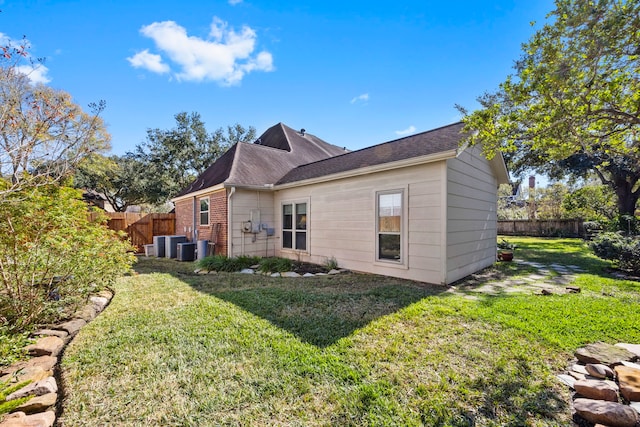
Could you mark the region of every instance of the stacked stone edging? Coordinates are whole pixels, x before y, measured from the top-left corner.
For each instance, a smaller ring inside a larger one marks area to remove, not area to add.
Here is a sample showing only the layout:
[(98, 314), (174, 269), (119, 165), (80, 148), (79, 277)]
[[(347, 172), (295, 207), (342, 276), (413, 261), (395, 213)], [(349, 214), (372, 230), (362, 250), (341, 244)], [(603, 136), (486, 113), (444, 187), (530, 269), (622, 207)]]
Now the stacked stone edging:
[(0, 367), (0, 382), (10, 381), (15, 384), (26, 381), (30, 383), (6, 397), (8, 401), (30, 396), (30, 399), (13, 410), (10, 414), (0, 415), (0, 427), (52, 427), (56, 420), (55, 408), (58, 402), (59, 394), (58, 384), (54, 372), (59, 361), (58, 357), (65, 347), (69, 343), (82, 327), (92, 320), (107, 307), (113, 296), (113, 291), (105, 290), (95, 295), (90, 297), (88, 303), (68, 320), (60, 324), (34, 332), (33, 336), (38, 338), (35, 343), (25, 347), (31, 358), (25, 361), (17, 362), (7, 367)]
[(559, 379), (575, 391), (573, 398), (574, 420), (580, 426), (593, 425), (615, 427), (640, 427), (640, 364), (636, 363), (640, 358), (640, 345), (636, 344), (620, 343), (614, 345), (598, 342), (578, 349), (575, 353), (577, 362), (570, 366), (566, 374), (558, 375)]

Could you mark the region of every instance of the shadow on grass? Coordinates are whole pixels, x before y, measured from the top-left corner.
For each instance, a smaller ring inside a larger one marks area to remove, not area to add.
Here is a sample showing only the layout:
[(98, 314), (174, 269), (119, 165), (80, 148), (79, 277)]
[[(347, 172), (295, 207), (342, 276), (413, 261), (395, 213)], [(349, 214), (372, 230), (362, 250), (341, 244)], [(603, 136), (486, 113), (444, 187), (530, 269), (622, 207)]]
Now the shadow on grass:
[(233, 273), (222, 273), (214, 275), (198, 275), (193, 273), (194, 263), (182, 263), (172, 260), (141, 257), (135, 267), (138, 274), (159, 273), (169, 274), (188, 284), (198, 291), (227, 301), (288, 331), (304, 341), (319, 347), (327, 347), (376, 319), (395, 312), (426, 297), (447, 291), (446, 287), (425, 284), (381, 276), (345, 273), (337, 275), (305, 278), (279, 278)]

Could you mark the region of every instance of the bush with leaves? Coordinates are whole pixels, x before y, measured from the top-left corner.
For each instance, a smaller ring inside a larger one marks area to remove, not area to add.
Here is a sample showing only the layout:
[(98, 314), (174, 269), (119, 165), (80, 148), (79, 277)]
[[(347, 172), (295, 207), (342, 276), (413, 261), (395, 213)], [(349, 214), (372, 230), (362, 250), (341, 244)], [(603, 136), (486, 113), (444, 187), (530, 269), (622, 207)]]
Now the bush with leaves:
[(208, 256), (196, 262), (196, 264), (199, 268), (210, 271), (232, 272), (236, 272), (259, 263), (260, 259), (259, 257), (245, 256), (233, 257), (229, 257), (222, 255), (215, 255), (213, 256)]
[(621, 269), (627, 270), (640, 275), (640, 236), (627, 236), (620, 232), (607, 232), (597, 235), (590, 244), (591, 248), (598, 257), (616, 262)]
[(106, 218), (90, 219), (80, 191), (52, 184), (13, 192), (0, 203), (0, 259), (0, 325), (6, 325), (15, 333), (27, 330), (34, 324), (53, 322), (65, 317), (69, 311), (84, 302), (90, 292), (110, 284), (120, 275), (128, 271), (135, 259), (131, 245), (119, 234), (105, 227)]

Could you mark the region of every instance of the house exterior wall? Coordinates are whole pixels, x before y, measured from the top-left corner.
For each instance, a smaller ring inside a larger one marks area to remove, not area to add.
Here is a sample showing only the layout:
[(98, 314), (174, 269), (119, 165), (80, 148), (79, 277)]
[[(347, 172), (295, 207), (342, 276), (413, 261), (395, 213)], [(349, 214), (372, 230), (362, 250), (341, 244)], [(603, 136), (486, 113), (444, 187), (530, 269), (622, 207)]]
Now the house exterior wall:
[(498, 183), (489, 163), (482, 155), (479, 147), (465, 149), (457, 158), (447, 160), (447, 193), (446, 216), (447, 220), (446, 251), (446, 283), (450, 283), (462, 278), (494, 263), (496, 258), (497, 218), (497, 193)]
[[(236, 256), (243, 255), (265, 257), (275, 256), (275, 236), (267, 236), (267, 228), (274, 228), (274, 213), (273, 192), (242, 189), (236, 189), (231, 198), (231, 219), (232, 223), (229, 256)], [(252, 210), (254, 223), (256, 223), (259, 229), (258, 233), (244, 232), (243, 225), (252, 219)]]
[[(227, 255), (227, 193), (225, 189), (219, 189), (217, 190), (200, 194), (194, 197), (184, 198), (175, 202), (176, 220), (176, 234), (185, 234), (190, 241), (199, 240), (204, 240), (215, 241), (214, 235), (217, 229), (217, 244), (215, 248), (215, 254)], [(209, 223), (206, 225), (200, 225), (200, 217), (199, 213), (200, 199), (209, 197)], [(194, 200), (196, 209), (195, 216), (195, 230), (194, 227)], [(197, 235), (193, 232), (197, 230)]]
[[(321, 264), (334, 257), (342, 268), (434, 283), (441, 283), (442, 275), (444, 226), (441, 205), (446, 187), (444, 161), (403, 168), (327, 182), (275, 191), (274, 204), (276, 235), (276, 255)], [(398, 189), (403, 192), (402, 235), (402, 258), (400, 263), (376, 260), (376, 193)], [(307, 252), (298, 252), (282, 248), (282, 203), (306, 202), (308, 206), (307, 211), (308, 235)]]

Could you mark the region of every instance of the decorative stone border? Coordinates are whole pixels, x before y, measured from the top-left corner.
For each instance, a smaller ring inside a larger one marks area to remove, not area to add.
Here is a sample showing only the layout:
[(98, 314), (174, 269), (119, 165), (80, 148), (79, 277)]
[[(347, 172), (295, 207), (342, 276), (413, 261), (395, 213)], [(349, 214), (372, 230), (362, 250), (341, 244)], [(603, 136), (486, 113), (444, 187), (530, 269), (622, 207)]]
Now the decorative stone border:
[(0, 382), (10, 381), (15, 384), (26, 381), (31, 381), (28, 385), (7, 396), (6, 401), (32, 396), (31, 398), (0, 420), (0, 427), (52, 427), (56, 419), (55, 407), (59, 397), (57, 381), (54, 374), (59, 361), (58, 357), (62, 352), (64, 348), (75, 336), (81, 328), (103, 311), (110, 302), (113, 296), (113, 292), (105, 290), (89, 298), (88, 303), (73, 315), (71, 319), (53, 327), (36, 331), (32, 335), (38, 338), (35, 343), (25, 347), (31, 358), (26, 361), (21, 361), (7, 367), (0, 367)]
[(619, 343), (615, 345), (598, 342), (578, 349), (575, 353), (577, 362), (570, 366), (566, 374), (557, 375), (559, 379), (575, 391), (573, 398), (574, 420), (579, 425), (585, 425), (584, 421), (602, 426), (621, 427), (640, 427), (640, 364), (634, 363), (640, 359), (640, 344)]
[[(296, 272), (291, 271), (287, 272), (279, 273), (261, 273), (257, 272), (257, 267), (247, 268), (235, 273), (242, 274), (254, 275), (253, 274), (268, 276), (271, 277), (296, 278), (299, 277), (310, 277), (334, 275), (347, 272), (350, 270), (342, 269), (333, 269), (325, 273), (306, 273), (302, 275)], [(215, 274), (219, 273), (216, 271), (212, 271), (204, 269), (197, 269), (193, 272), (200, 275)]]

